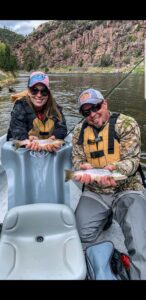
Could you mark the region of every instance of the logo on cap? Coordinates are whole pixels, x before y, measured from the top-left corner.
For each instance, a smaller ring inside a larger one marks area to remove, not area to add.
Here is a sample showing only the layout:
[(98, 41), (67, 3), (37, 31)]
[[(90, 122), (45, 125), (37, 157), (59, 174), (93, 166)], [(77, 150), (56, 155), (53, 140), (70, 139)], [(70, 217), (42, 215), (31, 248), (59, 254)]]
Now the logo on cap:
[(81, 103), (91, 98), (91, 94), (88, 92), (84, 93), (79, 97), (81, 98), (79, 98)]

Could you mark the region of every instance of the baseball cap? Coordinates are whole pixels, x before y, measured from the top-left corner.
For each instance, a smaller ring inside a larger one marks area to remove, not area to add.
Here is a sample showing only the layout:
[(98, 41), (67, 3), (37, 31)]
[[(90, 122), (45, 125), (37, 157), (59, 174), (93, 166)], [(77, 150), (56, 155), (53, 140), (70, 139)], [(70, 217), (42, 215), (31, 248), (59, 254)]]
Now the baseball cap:
[(37, 84), (37, 83), (41, 83), (45, 85), (48, 89), (50, 89), (49, 86), (49, 77), (43, 72), (39, 72), (40, 71), (36, 72), (32, 72), (29, 78), (28, 83), (28, 87), (31, 87)]
[(87, 103), (90, 104), (96, 104), (94, 105), (101, 103), (104, 99), (103, 95), (97, 90), (91, 88), (89, 89), (88, 89), (82, 92), (80, 96), (79, 97), (79, 101), (78, 99), (79, 105), (79, 110), (81, 110), (82, 105), (87, 104)]

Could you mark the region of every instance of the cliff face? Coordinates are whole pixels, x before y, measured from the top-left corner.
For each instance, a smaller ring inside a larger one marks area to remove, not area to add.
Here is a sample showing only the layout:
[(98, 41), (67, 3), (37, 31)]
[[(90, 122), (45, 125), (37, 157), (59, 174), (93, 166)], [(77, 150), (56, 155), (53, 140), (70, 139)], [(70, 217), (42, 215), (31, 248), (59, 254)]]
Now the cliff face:
[(25, 68), (30, 60), (30, 65), (27, 67), (31, 69), (31, 60), (32, 60), (37, 68), (40, 67), (47, 68), (51, 67), (74, 66), (80, 67), (99, 66), (103, 66), (101, 67), (112, 65), (116, 67), (121, 67), (128, 64), (133, 65), (144, 55), (144, 41), (146, 37), (146, 20), (114, 21), (115, 20), (81, 21), (70, 20), (68, 21), (53, 21), (42, 24), (31, 34), (27, 36), (23, 42), (18, 43), (14, 50), (19, 62), (20, 68)]

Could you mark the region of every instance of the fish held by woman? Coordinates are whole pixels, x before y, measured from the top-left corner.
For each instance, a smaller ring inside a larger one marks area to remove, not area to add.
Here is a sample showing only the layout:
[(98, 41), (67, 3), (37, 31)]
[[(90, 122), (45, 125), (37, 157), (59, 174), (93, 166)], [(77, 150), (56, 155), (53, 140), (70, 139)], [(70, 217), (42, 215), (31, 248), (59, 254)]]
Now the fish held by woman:
[[(34, 143), (40, 146), (42, 149), (47, 145), (55, 146), (56, 145), (61, 146), (65, 144), (65, 141), (60, 139), (46, 139), (44, 140), (33, 140), (33, 144)], [(12, 143), (12, 145), (15, 149), (16, 150), (20, 148), (20, 147), (24, 147), (29, 143), (25, 141), (27, 140), (22, 141), (24, 140), (14, 140)]]
[(79, 170), (75, 171), (71, 170), (65, 170), (65, 180), (66, 182), (70, 180), (75, 178), (75, 176), (80, 175), (89, 174), (93, 180), (97, 181), (102, 177), (107, 176), (114, 179), (116, 181), (124, 180), (127, 179), (127, 176), (120, 173), (120, 172), (113, 170), (115, 171), (110, 171), (106, 169), (94, 168), (96, 169)]

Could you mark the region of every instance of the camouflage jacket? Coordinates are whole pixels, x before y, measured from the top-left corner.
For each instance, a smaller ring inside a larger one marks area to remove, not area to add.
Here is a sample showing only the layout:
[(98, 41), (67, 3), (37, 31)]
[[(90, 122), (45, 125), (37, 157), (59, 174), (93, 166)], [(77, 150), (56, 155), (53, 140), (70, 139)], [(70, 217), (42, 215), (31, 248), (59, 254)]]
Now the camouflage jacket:
[[(142, 183), (140, 173), (136, 172), (140, 162), (141, 146), (141, 139), (140, 130), (138, 125), (134, 118), (127, 116), (123, 114), (120, 114), (117, 119), (115, 126), (115, 131), (119, 139), (120, 147), (120, 161), (113, 163), (121, 173), (127, 175), (128, 179), (124, 181), (120, 181), (115, 187), (106, 187), (102, 188), (98, 186), (98, 184), (94, 182), (93, 184), (88, 184), (85, 188), (91, 190), (89, 191), (104, 193), (113, 193), (125, 190), (135, 190), (139, 191), (144, 189)], [(73, 132), (72, 143), (73, 141), (73, 147), (72, 156), (73, 164), (76, 170), (80, 169), (80, 164), (87, 162), (85, 154), (83, 150), (83, 146), (77, 144), (80, 132), (83, 122), (76, 126)]]

